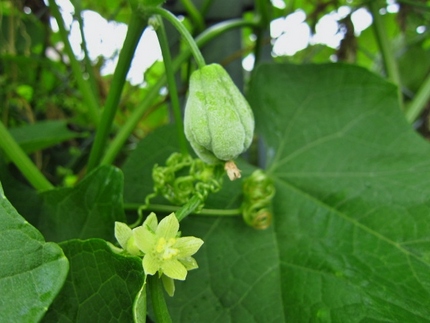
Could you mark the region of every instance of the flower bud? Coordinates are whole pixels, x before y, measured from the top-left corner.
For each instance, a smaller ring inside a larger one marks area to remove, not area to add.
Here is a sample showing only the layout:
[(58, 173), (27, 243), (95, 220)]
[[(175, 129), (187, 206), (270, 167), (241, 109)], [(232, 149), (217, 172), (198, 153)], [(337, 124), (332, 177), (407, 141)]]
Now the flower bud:
[(190, 79), (189, 95), (185, 109), (184, 126), (185, 134), (193, 149), (200, 158), (207, 163), (212, 164), (222, 161), (231, 161), (247, 150), (251, 143), (254, 130), (254, 116), (248, 103), (223, 67), (218, 64), (211, 64), (193, 72)]

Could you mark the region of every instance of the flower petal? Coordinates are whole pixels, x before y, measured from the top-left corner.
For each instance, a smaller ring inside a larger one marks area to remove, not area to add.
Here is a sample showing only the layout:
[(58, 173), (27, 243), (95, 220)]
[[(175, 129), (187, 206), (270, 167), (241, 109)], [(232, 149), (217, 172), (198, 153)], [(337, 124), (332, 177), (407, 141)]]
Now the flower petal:
[(187, 275), (187, 271), (184, 265), (177, 260), (175, 259), (171, 259), (173, 260), (164, 261), (162, 262), (161, 267), (162, 270), (165, 275), (173, 279), (184, 280), (186, 280), (185, 279)]
[(130, 254), (133, 255), (137, 256), (141, 256), (142, 254), (141, 250), (138, 247), (135, 242), (135, 238), (133, 234), (128, 240), (126, 246), (125, 250)]
[(120, 222), (115, 222), (115, 237), (123, 249), (126, 249), (127, 242), (128, 240), (132, 235), (132, 231), (127, 224)]
[(179, 229), (179, 223), (174, 213), (171, 213), (170, 215), (162, 219), (159, 224), (156, 231), (156, 234), (158, 238), (163, 237), (167, 240), (171, 238), (175, 238), (177, 233)]
[(175, 244), (174, 245), (175, 248), (179, 250), (178, 257), (179, 258), (185, 258), (190, 256), (196, 253), (204, 242), (200, 239), (195, 237), (190, 236), (188, 237), (182, 237), (177, 239)]
[(153, 255), (147, 254), (146, 254), (143, 259), (142, 263), (144, 270), (145, 274), (147, 274), (154, 275), (160, 268), (160, 263), (158, 259), (158, 258), (151, 256)]
[(143, 226), (140, 226), (134, 229), (133, 228), (133, 233), (135, 241), (135, 243), (139, 249), (145, 253), (146, 254), (151, 253), (151, 252), (155, 247), (156, 241), (156, 237), (154, 233), (150, 231), (147, 227)]
[(145, 220), (142, 225), (144, 227), (145, 227), (154, 233), (155, 233), (156, 230), (158, 225), (158, 220), (155, 213), (153, 212), (151, 212)]
[(198, 265), (196, 261), (193, 257), (185, 257), (187, 258), (182, 258), (178, 259), (185, 267), (188, 271), (191, 270), (198, 268)]
[(174, 296), (175, 288), (174, 280), (171, 278), (163, 274), (161, 278), (163, 283), (163, 285), (165, 289), (169, 296), (173, 297)]

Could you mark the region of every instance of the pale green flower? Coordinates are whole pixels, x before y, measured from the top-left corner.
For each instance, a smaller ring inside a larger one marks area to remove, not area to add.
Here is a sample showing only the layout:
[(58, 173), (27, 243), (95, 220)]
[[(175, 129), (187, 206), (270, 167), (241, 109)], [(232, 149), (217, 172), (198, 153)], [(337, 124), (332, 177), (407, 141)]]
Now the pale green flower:
[(179, 229), (179, 223), (174, 213), (173, 213), (161, 220), (159, 224), (155, 214), (152, 212), (141, 226), (133, 229), (134, 242), (139, 249), (144, 253), (143, 266), (145, 274), (153, 275), (158, 272), (172, 279), (185, 280), (188, 270), (198, 268), (197, 262), (191, 256), (196, 253), (203, 243), (201, 239), (194, 237), (179, 237), (178, 231)]
[(115, 237), (119, 243), (122, 248), (123, 249), (128, 253), (132, 255), (138, 256), (142, 256), (141, 252), (135, 243), (134, 239), (135, 240), (132, 229), (126, 224), (121, 222), (115, 222)]

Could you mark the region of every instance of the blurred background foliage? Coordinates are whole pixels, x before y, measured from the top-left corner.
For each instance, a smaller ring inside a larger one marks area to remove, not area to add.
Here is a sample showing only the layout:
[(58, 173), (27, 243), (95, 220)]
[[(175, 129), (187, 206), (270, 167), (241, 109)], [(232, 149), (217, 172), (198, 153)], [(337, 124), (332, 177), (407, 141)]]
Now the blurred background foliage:
[[(0, 118), (25, 150), (33, 154), (33, 159), (46, 176), (56, 185), (73, 185), (82, 171), (94, 136), (94, 126), (73, 73), (68, 52), (45, 0), (1, 0), (0, 8)], [(382, 76), (387, 77), (380, 50), (372, 25), (360, 32), (356, 31), (352, 16), (359, 10), (368, 10), (369, 1), (345, 0), (286, 0), (268, 1), (264, 8), (250, 0), (234, 1), (183, 1), (166, 1), (165, 7), (182, 16), (185, 24), (195, 36), (216, 22), (232, 18), (261, 19), (263, 37), (256, 37), (255, 30), (243, 29), (240, 35), (242, 40), (238, 48), (220, 48), (214, 52), (213, 47), (207, 51), (212, 60), (220, 62), (228, 67), (235, 64), (240, 73), (233, 75), (238, 84), (248, 79), (253, 66), (265, 61), (289, 62), (297, 64), (331, 62), (344, 62), (364, 67)], [(422, 0), (381, 1), (376, 2), (399, 71), (402, 93), (405, 105), (414, 97), (429, 76), (430, 68), (430, 1)], [(274, 48), (286, 33), (295, 33), (291, 30), (274, 33), (273, 28), (277, 22), (298, 12), (303, 12), (311, 36), (315, 34), (319, 24), (324, 18), (334, 14), (338, 17), (336, 34), (341, 40), (338, 46), (331, 47), (325, 44), (309, 42), (304, 48), (290, 55), (275, 53)], [(122, 127), (132, 112), (146, 96), (149, 90), (164, 73), (164, 65), (157, 60), (144, 74), (143, 81), (137, 84), (130, 82), (126, 84), (115, 120), (112, 136)], [(155, 129), (169, 122), (172, 118), (167, 91), (163, 88), (144, 114), (116, 162), (120, 164), (129, 151), (140, 140)], [(82, 34), (84, 25), (82, 13), (90, 10), (98, 13), (108, 21), (127, 23), (131, 10), (127, 0), (105, 1), (73, 0), (73, 22), (78, 24)], [(109, 90), (112, 76), (102, 70), (108, 61), (118, 55), (118, 51), (114, 52), (112, 58), (101, 56), (91, 60), (86, 46), (82, 41), (81, 48), (83, 54), (77, 56), (85, 81), (90, 83), (102, 106)], [(425, 136), (429, 136), (428, 102), (414, 124), (415, 128)], [(189, 62), (184, 62), (178, 77), (183, 85), (179, 88), (180, 94), (185, 95), (188, 76), (191, 70)], [(172, 36), (172, 50), (179, 53), (184, 47), (180, 40)], [(41, 121), (48, 123), (34, 128)], [(50, 128), (50, 135), (43, 135)], [(252, 64), (245, 64), (248, 58)], [(28, 147), (38, 147), (32, 150)]]

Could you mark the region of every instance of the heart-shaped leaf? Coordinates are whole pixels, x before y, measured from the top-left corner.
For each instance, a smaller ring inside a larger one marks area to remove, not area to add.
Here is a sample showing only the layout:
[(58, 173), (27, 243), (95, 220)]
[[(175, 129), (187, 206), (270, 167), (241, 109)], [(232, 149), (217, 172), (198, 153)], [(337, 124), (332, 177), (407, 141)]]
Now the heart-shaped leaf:
[(267, 144), (268, 172), (276, 180), (277, 190), (275, 205), (275, 235), (280, 262), (282, 297), (286, 321), (311, 321), (319, 318), (336, 321), (358, 322), (365, 320), (381, 320), (411, 322), (427, 321), (430, 316), (430, 261), (428, 249), (430, 240), (429, 184), (430, 146), (414, 132), (406, 122), (396, 102), (395, 87), (361, 68), (338, 64), (313, 66), (271, 65), (262, 66), (256, 74), (250, 91), (252, 105), (255, 110), (259, 130)]

